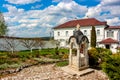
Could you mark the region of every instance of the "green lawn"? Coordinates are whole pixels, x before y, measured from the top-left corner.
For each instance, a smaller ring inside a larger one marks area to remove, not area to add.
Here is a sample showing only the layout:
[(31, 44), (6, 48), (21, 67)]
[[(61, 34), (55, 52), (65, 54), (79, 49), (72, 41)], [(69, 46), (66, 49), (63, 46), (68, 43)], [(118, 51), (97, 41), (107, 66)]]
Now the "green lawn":
[(21, 51), (12, 53), (3, 51), (0, 52), (0, 70), (2, 70), (8, 68), (14, 68), (19, 67), (22, 63), (26, 63), (27, 62), (28, 64), (28, 61), (32, 61), (29, 63), (33, 63), (32, 62), (34, 63), (34, 60), (35, 58), (39, 58), (38, 59), (42, 57), (42, 56), (45, 57), (55, 59), (62, 59), (64, 55), (65, 57), (68, 56), (69, 50), (67, 49), (57, 49), (57, 52), (60, 54), (56, 54), (56, 49), (52, 48), (53, 49), (49, 48), (47, 49), (35, 50), (34, 49), (31, 53), (30, 50)]

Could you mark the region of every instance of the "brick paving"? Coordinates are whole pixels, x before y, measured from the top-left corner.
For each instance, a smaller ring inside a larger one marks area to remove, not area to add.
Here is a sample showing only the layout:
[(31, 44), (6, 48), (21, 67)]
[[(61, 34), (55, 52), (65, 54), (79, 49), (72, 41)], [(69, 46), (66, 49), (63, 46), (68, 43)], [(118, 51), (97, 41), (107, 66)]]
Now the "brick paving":
[(53, 64), (49, 64), (45, 65), (42, 65), (32, 66), (28, 68), (26, 68), (21, 71), (20, 72), (13, 75), (11, 75), (1, 78), (0, 80), (108, 80), (108, 79), (102, 71), (95, 70), (95, 72), (91, 73), (88, 74), (80, 77), (81, 76), (73, 75), (69, 74), (63, 71), (62, 70), (61, 68), (53, 66), (55, 65)]

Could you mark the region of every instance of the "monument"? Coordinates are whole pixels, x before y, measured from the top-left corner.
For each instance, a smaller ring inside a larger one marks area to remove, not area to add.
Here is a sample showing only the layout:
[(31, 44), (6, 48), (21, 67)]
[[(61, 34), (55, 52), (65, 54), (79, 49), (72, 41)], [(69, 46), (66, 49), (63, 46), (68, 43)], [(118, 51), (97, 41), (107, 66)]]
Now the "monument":
[(94, 70), (90, 68), (88, 68), (89, 66), (89, 59), (88, 54), (87, 50), (88, 52), (88, 47), (89, 41), (87, 37), (80, 31), (80, 26), (81, 25), (77, 24), (76, 29), (74, 31), (72, 36), (70, 36), (69, 41), (69, 46), (70, 44), (69, 51), (69, 65), (62, 68), (64, 71), (74, 75), (74, 74), (81, 75), (79, 76), (92, 72), (94, 72)]
[(89, 61), (87, 50), (88, 52), (88, 46), (89, 42), (87, 37), (80, 31), (80, 26), (81, 25), (77, 24), (76, 29), (75, 29), (73, 34), (69, 39), (70, 48), (69, 57), (69, 66), (79, 71), (80, 70), (82, 70), (89, 67)]

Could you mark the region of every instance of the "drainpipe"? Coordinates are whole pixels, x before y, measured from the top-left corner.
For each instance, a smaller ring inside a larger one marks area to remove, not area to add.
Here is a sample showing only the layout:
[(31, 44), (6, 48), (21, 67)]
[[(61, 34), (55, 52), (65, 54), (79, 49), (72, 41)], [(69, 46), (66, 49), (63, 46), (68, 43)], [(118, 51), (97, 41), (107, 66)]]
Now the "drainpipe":
[(119, 28), (117, 35), (117, 39), (119, 42), (119, 46), (120, 44), (120, 30)]

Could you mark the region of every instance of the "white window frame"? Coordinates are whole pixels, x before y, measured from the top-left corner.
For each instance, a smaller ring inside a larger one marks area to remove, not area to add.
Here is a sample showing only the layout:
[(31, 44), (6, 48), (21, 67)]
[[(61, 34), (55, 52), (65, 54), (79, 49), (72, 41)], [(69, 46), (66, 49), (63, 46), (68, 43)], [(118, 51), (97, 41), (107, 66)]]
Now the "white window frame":
[(97, 35), (100, 35), (100, 29), (97, 29)]
[(60, 36), (60, 32), (58, 30), (57, 35)]
[(87, 35), (87, 30), (84, 30), (84, 35)]
[(114, 37), (114, 31), (112, 30), (108, 30), (107, 33), (107, 37)]
[(65, 34), (67, 37), (69, 32), (67, 31), (66, 31)]

